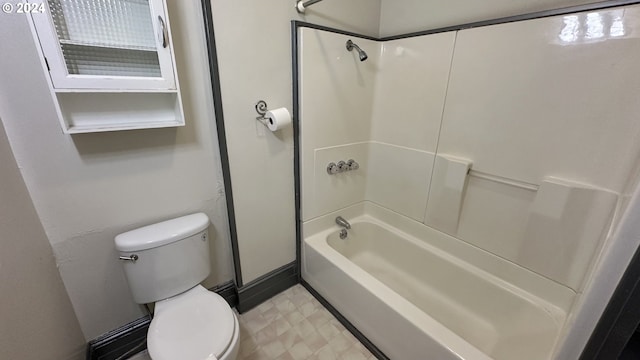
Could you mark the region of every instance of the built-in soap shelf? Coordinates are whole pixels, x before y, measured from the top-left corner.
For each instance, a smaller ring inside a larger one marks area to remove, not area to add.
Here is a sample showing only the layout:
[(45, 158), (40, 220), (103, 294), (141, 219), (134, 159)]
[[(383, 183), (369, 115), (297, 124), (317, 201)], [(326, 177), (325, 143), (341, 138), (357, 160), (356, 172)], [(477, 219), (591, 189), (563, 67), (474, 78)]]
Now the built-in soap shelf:
[(438, 154), (435, 159), (430, 189), (429, 199), (427, 205), (424, 223), (449, 234), (455, 235), (457, 231), (463, 200), (469, 176), (471, 171), (472, 161), (467, 159), (459, 158), (442, 154)]
[(359, 169), (359, 165), (354, 159), (350, 159), (345, 162), (341, 160), (337, 163), (331, 162), (328, 164), (326, 169), (328, 174), (331, 175)]
[[(457, 237), (464, 206), (464, 200), (468, 191), (477, 191), (477, 187), (469, 189), (471, 178), (481, 179), (523, 191), (534, 195), (528, 197), (532, 201), (526, 205), (527, 217), (521, 227), (522, 239), (508, 239), (522, 244), (512, 258), (520, 265), (574, 289), (578, 289), (584, 272), (593, 256), (605, 237), (615, 210), (619, 194), (611, 190), (569, 179), (550, 176), (544, 176), (538, 184), (486, 173), (472, 169), (472, 161), (443, 154), (438, 154), (435, 159), (429, 196), (426, 209), (424, 223), (429, 226)], [(567, 258), (572, 258), (571, 266), (567, 265)], [(491, 205), (487, 205), (487, 211), (491, 211)]]

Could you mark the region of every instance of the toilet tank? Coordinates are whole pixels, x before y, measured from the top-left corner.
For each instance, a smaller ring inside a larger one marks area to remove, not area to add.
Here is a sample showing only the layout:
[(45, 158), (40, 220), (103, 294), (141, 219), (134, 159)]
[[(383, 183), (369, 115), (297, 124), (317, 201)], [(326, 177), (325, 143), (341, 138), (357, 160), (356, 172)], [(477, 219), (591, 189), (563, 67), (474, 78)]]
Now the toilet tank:
[(116, 236), (115, 241), (116, 248), (120, 255), (128, 282), (135, 301), (140, 304), (153, 302), (168, 298), (183, 292), (195, 286), (205, 279), (210, 274), (210, 259), (208, 229), (209, 219), (205, 213), (197, 213), (139, 228)]

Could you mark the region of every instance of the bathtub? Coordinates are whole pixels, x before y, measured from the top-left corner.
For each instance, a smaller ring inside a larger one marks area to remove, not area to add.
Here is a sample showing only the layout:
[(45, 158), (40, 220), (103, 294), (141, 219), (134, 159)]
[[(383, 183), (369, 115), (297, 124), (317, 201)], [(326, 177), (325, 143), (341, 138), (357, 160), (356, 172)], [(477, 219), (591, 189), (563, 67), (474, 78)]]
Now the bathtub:
[[(328, 301), (384, 353), (392, 359), (538, 360), (551, 359), (575, 294), (569, 289), (456, 239), (370, 203), (367, 202), (303, 223), (302, 278)], [(353, 225), (345, 240), (339, 238), (339, 229), (333, 221), (340, 214)]]

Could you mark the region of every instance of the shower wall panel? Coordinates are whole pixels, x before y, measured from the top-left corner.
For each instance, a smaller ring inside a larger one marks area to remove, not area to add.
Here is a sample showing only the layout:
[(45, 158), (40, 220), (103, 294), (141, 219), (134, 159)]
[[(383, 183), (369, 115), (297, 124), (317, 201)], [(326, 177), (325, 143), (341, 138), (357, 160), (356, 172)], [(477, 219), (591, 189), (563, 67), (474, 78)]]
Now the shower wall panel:
[[(301, 28), (299, 38), (300, 58), (299, 71), (300, 93), (300, 125), (302, 204), (302, 219), (308, 220), (322, 214), (364, 199), (364, 181), (360, 190), (352, 190), (353, 185), (366, 169), (366, 151), (359, 157), (356, 149), (352, 158), (364, 166), (359, 170), (333, 175), (327, 174), (326, 169), (329, 162), (348, 161), (350, 155), (344, 152), (341, 156), (329, 157), (323, 156), (328, 152), (317, 150), (337, 146), (341, 146), (369, 141), (371, 132), (372, 103), (374, 86), (379, 60), (379, 46), (377, 42), (314, 29)], [(363, 62), (359, 61), (357, 52), (346, 51), (346, 43), (350, 38), (369, 54), (369, 59)], [(349, 194), (347, 202), (344, 196), (345, 192)], [(317, 164), (315, 157), (318, 153)]]
[[(367, 185), (369, 162), (369, 142), (364, 142), (315, 149), (313, 161), (313, 178), (312, 183), (307, 184), (310, 189), (307, 193), (311, 198), (310, 210), (316, 214), (324, 214), (363, 201)], [(361, 169), (331, 175), (327, 174), (327, 164), (332, 162), (337, 163), (339, 158), (343, 161), (356, 158)]]
[[(640, 51), (636, 30), (640, 24), (640, 7), (636, 7), (539, 19), (460, 31), (457, 38), (438, 152), (469, 159), (474, 163), (471, 170), (509, 181), (511, 185), (470, 176), (462, 210), (457, 237), (544, 275), (578, 291), (592, 261), (604, 242), (616, 204), (616, 196), (623, 191), (640, 155), (640, 124), (637, 120), (640, 104), (635, 98), (640, 91), (640, 74), (635, 70)], [(541, 224), (550, 222), (564, 226), (553, 234), (542, 235)], [(549, 176), (563, 180), (563, 190), (556, 193), (546, 180)], [(555, 203), (541, 206), (541, 199), (552, 199)], [(537, 192), (526, 188), (527, 184), (541, 187)], [(545, 222), (539, 219), (541, 207), (545, 209)], [(599, 224), (598, 229), (588, 227), (595, 223)]]
[(640, 105), (636, 98), (640, 90), (640, 76), (637, 71), (637, 60), (640, 56), (637, 31), (640, 26), (640, 6), (593, 13), (561, 16), (459, 31), (440, 140), (439, 152), (450, 153), (463, 157), (473, 156), (475, 170), (537, 184), (549, 173), (621, 192), (631, 168), (640, 151), (640, 123), (636, 120)]
[(437, 148), (438, 138), (456, 34), (454, 31), (440, 34), (389, 41), (381, 43), (381, 53), (376, 81), (371, 128), (371, 140), (384, 143), (435, 153)]
[(450, 32), (435, 35), (387, 41), (380, 44), (379, 68), (376, 79), (371, 122), (371, 139), (367, 184), (366, 199), (418, 221), (424, 218), (441, 121), (456, 33)]
[(433, 153), (421, 150), (370, 141), (367, 171), (365, 199), (373, 202), (418, 221), (424, 217), (425, 205), (427, 201), (428, 191), (434, 159)]

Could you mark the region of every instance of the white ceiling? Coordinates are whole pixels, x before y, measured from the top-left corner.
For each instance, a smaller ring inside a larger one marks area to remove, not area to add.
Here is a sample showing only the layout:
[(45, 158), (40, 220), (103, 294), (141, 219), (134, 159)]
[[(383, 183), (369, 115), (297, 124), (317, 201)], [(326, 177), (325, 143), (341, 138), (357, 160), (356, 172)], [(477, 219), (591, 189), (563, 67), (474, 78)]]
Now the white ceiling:
[(588, 0), (486, 0), (482, 1), (472, 0), (381, 0), (380, 33), (381, 37), (450, 26), (492, 19), (572, 6), (595, 3), (600, 1)]

